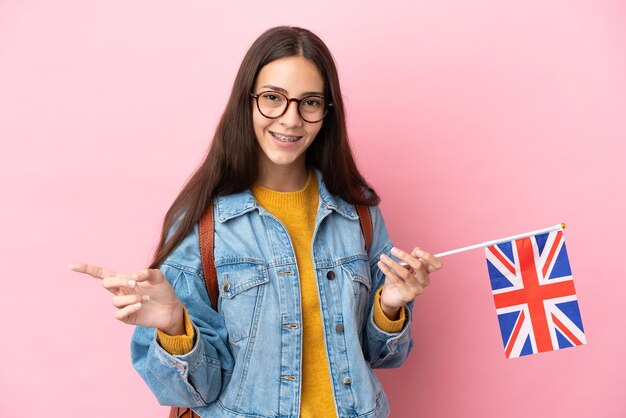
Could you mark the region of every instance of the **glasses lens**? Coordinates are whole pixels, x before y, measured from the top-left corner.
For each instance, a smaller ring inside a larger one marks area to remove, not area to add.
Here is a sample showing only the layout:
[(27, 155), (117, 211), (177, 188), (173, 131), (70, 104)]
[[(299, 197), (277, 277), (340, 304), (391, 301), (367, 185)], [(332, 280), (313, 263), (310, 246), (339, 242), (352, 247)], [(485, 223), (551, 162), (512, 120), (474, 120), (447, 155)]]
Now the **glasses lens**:
[(275, 118), (280, 116), (284, 111), (287, 105), (288, 101), (286, 97), (280, 93), (274, 92), (266, 92), (259, 95), (258, 100), (258, 106), (261, 113), (266, 117), (271, 118)]
[(319, 96), (309, 96), (302, 99), (299, 104), (299, 109), (300, 113), (304, 120), (311, 122), (316, 122), (320, 120), (324, 117), (326, 110), (326, 106), (324, 98)]

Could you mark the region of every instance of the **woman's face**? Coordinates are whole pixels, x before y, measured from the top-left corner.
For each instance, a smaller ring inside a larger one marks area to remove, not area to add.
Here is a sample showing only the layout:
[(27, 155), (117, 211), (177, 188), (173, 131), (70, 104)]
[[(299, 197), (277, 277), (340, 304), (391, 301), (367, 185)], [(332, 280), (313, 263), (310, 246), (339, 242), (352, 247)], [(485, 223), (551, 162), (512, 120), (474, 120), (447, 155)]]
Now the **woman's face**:
[[(260, 113), (255, 100), (252, 100), (253, 112), (253, 126), (257, 140), (262, 151), (260, 157), (261, 170), (272, 170), (278, 168), (305, 168), (305, 152), (318, 134), (323, 122), (310, 123), (303, 120), (298, 111), (298, 103), (292, 101), (284, 114), (276, 119), (267, 118)], [(294, 56), (278, 59), (264, 66), (259, 72), (254, 89), (256, 95), (270, 90), (282, 93), (287, 97), (300, 99), (306, 96), (316, 95), (323, 96), (324, 88), (324, 82), (317, 68), (312, 62), (301, 56)]]

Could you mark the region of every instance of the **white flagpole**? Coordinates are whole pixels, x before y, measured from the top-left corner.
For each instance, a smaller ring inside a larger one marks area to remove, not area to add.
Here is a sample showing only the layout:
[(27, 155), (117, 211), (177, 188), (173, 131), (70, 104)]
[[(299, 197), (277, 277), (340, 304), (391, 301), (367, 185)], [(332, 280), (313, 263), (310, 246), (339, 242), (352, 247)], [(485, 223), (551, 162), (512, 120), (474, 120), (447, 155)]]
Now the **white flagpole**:
[(442, 257), (466, 251), (498, 244), (501, 243), (514, 240), (541, 234), (553, 231), (561, 230), (565, 229), (565, 223), (561, 223), (547, 228), (507, 237), (489, 241), (448, 251), (443, 252), (434, 255), (437, 257)]

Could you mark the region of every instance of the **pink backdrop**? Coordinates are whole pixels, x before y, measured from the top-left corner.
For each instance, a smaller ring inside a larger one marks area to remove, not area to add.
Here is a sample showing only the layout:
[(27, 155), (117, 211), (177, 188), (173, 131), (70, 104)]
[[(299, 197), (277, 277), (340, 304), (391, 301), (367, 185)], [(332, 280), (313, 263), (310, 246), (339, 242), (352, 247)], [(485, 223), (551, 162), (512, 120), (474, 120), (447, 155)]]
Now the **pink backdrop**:
[(0, 347), (0, 416), (164, 417), (167, 411), (158, 405), (129, 363), (129, 341), (132, 329), (114, 320), (109, 296), (96, 281), (65, 271), (68, 261), (83, 260), (122, 270), (135, 270), (147, 265), (165, 211), (204, 153), (244, 52), (259, 33), (276, 24), (302, 25), (316, 31), (327, 43), (337, 59), (348, 109), (351, 138), (363, 172), (383, 196), (383, 208), (392, 237), (401, 248), (419, 245), (436, 252), (567, 221), (566, 238), (589, 345), (507, 361), (504, 356), (482, 251), (453, 255), (415, 306), (415, 349), (403, 368), (378, 372), (389, 394), (393, 417), (619, 417), (626, 416), (623, 295), (626, 289), (622, 266), (626, 175), (626, 9), (621, 1), (399, 1), (256, 2), (162, 1), (1, 0), (0, 5), (0, 253), (2, 269), (2, 343)]

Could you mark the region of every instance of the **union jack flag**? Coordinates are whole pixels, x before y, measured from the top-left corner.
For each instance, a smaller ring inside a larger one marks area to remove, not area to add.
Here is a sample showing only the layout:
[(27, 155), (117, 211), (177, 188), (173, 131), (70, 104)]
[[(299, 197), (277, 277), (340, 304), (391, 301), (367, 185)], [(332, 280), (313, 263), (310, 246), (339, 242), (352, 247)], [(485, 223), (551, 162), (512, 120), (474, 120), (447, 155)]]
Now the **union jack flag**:
[(486, 247), (487, 264), (506, 357), (511, 358), (585, 344), (586, 342), (578, 303), (562, 231), (555, 231), (533, 236)]

